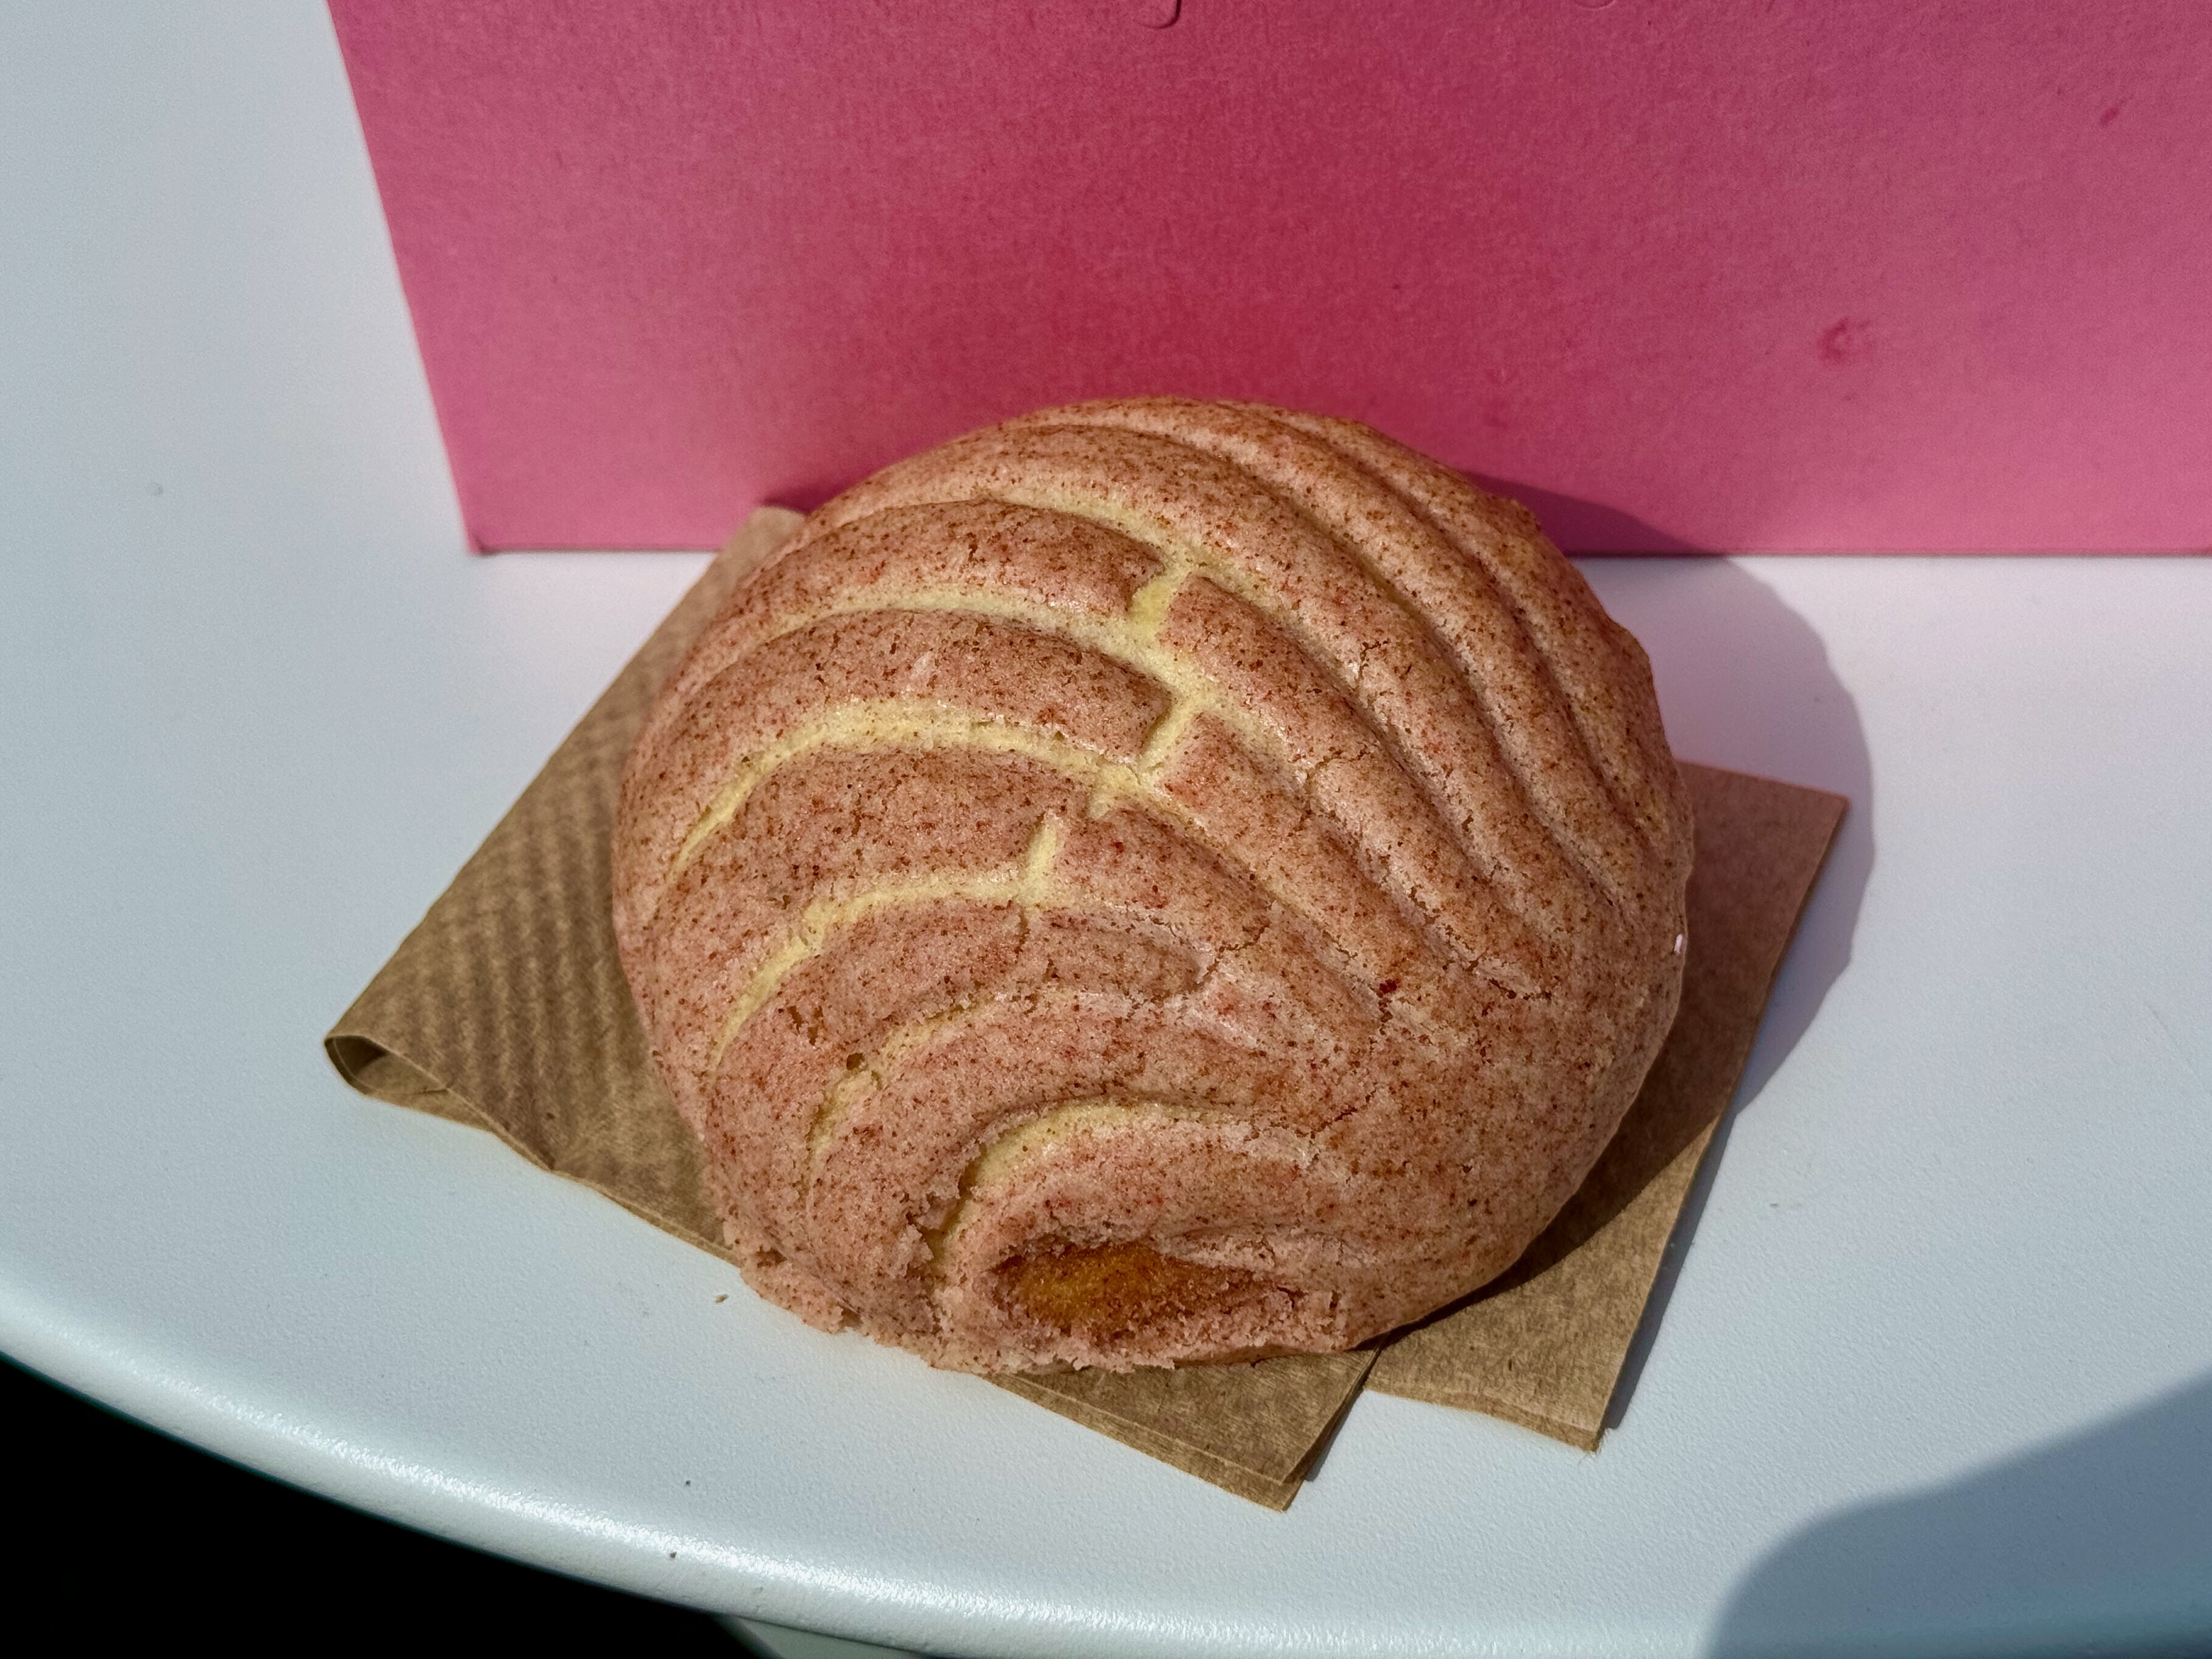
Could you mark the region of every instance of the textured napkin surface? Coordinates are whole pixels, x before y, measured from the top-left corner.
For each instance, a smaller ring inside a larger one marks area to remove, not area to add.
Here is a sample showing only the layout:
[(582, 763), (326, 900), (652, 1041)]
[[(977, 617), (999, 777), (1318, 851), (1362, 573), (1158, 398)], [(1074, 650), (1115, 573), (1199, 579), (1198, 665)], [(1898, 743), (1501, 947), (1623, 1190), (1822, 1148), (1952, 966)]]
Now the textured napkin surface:
[[(1009, 1390), (1255, 1502), (1282, 1509), (1365, 1380), (1390, 1392), (1501, 1414), (1578, 1445), (1593, 1446), (1683, 1201), (1742, 1068), (1777, 966), (1844, 805), (1835, 796), (1694, 766), (1686, 767), (1699, 815), (1683, 1012), (1624, 1128), (1584, 1188), (1517, 1267), (1467, 1304), (1361, 1352), (1122, 1375), (1073, 1372), (999, 1379)], [(730, 591), (798, 526), (799, 514), (770, 507), (757, 513), (617, 678), (325, 1040), (331, 1059), (349, 1082), (370, 1097), (485, 1127), (540, 1167), (587, 1184), (656, 1225), (717, 1255), (728, 1255), (703, 1184), (698, 1146), (659, 1084), (617, 955), (611, 915), (609, 851), (620, 769), (658, 688)]]

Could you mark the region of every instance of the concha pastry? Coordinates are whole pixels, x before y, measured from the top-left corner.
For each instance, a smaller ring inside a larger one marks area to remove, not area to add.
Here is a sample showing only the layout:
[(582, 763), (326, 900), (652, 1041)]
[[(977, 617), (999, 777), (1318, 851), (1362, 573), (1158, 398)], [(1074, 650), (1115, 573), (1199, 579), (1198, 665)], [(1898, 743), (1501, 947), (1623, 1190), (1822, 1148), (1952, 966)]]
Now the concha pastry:
[(1521, 509), (1359, 424), (1253, 405), (1150, 398), (1075, 404), (985, 429), (892, 467), (831, 501), (734, 592), (659, 696), (627, 765), (613, 855), (621, 956), (667, 1087), (702, 1141), (711, 1186), (748, 1282), (775, 1303), (969, 1370), (1150, 1365), (1346, 1348), (1448, 1304), (1507, 1267), (1581, 1182), (1635, 1095), (1678, 1006), (1692, 824), (1642, 652)]

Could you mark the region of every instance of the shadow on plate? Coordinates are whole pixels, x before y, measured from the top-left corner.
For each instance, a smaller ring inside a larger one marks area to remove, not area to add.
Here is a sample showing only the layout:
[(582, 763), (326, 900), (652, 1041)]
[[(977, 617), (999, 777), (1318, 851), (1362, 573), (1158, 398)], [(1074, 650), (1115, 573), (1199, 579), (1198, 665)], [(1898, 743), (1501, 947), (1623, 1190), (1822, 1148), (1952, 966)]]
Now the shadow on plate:
[(1731, 1597), (1711, 1643), (1716, 1655), (1917, 1653), (2201, 1655), (2212, 1652), (2212, 1377), (2206, 1377), (2107, 1423), (1929, 1491), (1867, 1504), (1814, 1523), (1778, 1547), (1753, 1567)]

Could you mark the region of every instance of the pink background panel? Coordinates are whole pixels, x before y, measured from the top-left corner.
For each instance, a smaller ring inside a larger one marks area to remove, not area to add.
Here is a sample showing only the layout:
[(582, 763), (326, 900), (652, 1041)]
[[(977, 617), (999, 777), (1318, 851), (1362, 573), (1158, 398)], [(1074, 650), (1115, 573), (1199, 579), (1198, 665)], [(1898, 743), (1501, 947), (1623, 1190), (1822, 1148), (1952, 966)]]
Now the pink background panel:
[(889, 460), (975, 425), (1064, 398), (1155, 390), (1262, 398), (1359, 417), (1528, 497), (1573, 549), (2203, 549), (2212, 543), (2212, 4), (2204, 0), (1060, 0), (746, 4), (735, 0), (332, 0), (471, 536), (482, 546), (709, 546), (763, 499), (806, 506)]

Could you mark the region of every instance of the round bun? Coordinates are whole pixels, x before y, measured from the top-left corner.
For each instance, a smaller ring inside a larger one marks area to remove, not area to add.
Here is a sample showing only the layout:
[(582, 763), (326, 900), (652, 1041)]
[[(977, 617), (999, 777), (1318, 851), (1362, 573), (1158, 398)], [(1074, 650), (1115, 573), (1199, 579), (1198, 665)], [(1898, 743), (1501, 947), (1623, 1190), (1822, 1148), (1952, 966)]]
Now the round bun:
[(1344, 1349), (1458, 1298), (1507, 1267), (1581, 1182), (1633, 1098), (1677, 1008), (1692, 825), (1642, 653), (1522, 510), (1361, 425), (1251, 405), (1146, 399), (1076, 404), (986, 429), (894, 466), (824, 506), (731, 597), (661, 693), (626, 769), (613, 856), (621, 955), (668, 1089), (702, 1140), (711, 1187), (750, 1284), (816, 1324), (848, 1325), (966, 1370), (1145, 1365)]

